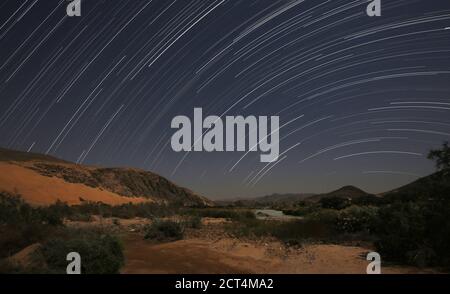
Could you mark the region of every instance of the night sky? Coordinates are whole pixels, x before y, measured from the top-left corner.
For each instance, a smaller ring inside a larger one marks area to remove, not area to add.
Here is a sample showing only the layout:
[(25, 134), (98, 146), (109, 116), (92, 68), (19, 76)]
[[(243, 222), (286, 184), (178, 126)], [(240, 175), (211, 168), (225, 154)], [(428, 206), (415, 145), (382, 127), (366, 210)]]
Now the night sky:
[[(106, 166), (131, 166), (153, 171), (210, 198), (229, 198), (291, 192), (325, 192), (346, 185), (354, 185), (373, 193), (390, 190), (434, 171), (434, 164), (426, 158), (428, 149), (437, 147), (450, 136), (450, 0), (382, 0), (382, 17), (369, 17), (366, 13), (367, 1), (335, 0), (330, 1), (246, 0), (83, 0), (81, 17), (67, 17), (66, 12), (67, 1), (37, 0), (1, 0), (0, 8), (0, 147), (48, 154), (83, 164)], [(205, 115), (278, 115), (280, 119), (280, 159), (268, 164), (259, 162), (260, 152), (175, 153), (170, 146), (172, 118), (177, 115), (193, 116), (193, 107), (202, 107)]]

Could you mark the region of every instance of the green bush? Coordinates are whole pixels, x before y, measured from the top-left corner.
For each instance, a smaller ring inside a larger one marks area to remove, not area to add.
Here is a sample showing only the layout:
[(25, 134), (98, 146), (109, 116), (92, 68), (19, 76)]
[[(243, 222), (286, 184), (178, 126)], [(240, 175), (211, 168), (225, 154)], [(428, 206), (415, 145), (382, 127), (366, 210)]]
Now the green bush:
[(271, 221), (262, 220), (256, 219), (248, 219), (239, 221), (235, 221), (230, 224), (226, 225), (226, 230), (233, 235), (237, 237), (247, 237), (251, 238), (265, 236), (270, 236), (276, 226), (275, 222)]
[(450, 267), (450, 253), (448, 249), (450, 248), (450, 200), (447, 198), (440, 200), (434, 200), (423, 202), (417, 202), (395, 203), (387, 206), (380, 209), (378, 221), (376, 227), (376, 234), (378, 237), (376, 244), (378, 251), (391, 259), (419, 266), (439, 266)]
[(63, 223), (63, 214), (58, 211), (60, 203), (47, 207), (43, 207), (35, 208), (24, 202), (19, 196), (7, 194), (8, 193), (0, 192), (0, 224), (9, 225), (13, 225), (28, 224), (32, 223), (37, 224), (60, 225)]
[(184, 235), (184, 228), (180, 223), (171, 221), (160, 221), (158, 220), (153, 223), (145, 228), (145, 234), (144, 239), (150, 239), (158, 241), (173, 241), (182, 239)]
[(282, 210), (284, 214), (288, 215), (297, 216), (303, 217), (320, 210), (320, 206), (319, 206), (314, 203), (310, 204), (306, 204), (298, 205), (296, 208), (292, 209), (284, 209)]
[(67, 265), (66, 257), (68, 253), (73, 252), (79, 253), (81, 257), (81, 270), (83, 274), (117, 274), (124, 263), (124, 257), (120, 241), (115, 237), (108, 234), (98, 234), (98, 232), (80, 232), (76, 237), (64, 238), (55, 238), (51, 239), (44, 244), (41, 249), (42, 254), (49, 271), (55, 273), (65, 273)]
[(350, 233), (363, 232), (370, 233), (373, 231), (376, 220), (378, 216), (378, 208), (370, 206), (358, 206), (354, 205), (340, 211), (336, 221), (336, 229), (340, 231)]
[(339, 211), (332, 209), (322, 209), (308, 215), (307, 218), (311, 220), (318, 221), (328, 224), (336, 224), (337, 221), (339, 217)]
[(87, 222), (91, 222), (93, 218), (92, 217), (92, 216), (88, 214), (74, 213), (69, 216), (68, 219), (72, 221)]
[(198, 216), (193, 216), (184, 222), (184, 225), (189, 228), (197, 229), (201, 228), (202, 224), (202, 218)]
[(56, 230), (56, 228), (46, 225), (30, 223), (31, 224), (5, 225), (0, 225), (0, 258), (8, 257), (18, 252), (24, 248), (30, 245), (35, 243), (40, 242)]
[(4, 193), (0, 193), (0, 259), (16, 253), (25, 247), (34, 243), (41, 242), (49, 235), (58, 229), (62, 223), (62, 219), (59, 214), (52, 208), (35, 208), (26, 203), (20, 197)]

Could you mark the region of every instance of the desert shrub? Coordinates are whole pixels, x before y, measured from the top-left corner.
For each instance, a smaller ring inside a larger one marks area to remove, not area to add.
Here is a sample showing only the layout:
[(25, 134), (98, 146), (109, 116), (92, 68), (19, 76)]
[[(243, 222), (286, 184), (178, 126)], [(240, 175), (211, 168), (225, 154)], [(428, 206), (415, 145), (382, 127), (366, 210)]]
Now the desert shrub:
[[(70, 207), (60, 201), (51, 206), (34, 208), (24, 202), (20, 198), (10, 195), (0, 194), (0, 259), (13, 255), (27, 246), (36, 243), (41, 243), (43, 256), (50, 272), (64, 273), (67, 265), (66, 254), (72, 251), (80, 252), (83, 259), (83, 268), (85, 273), (117, 273), (123, 262), (123, 255), (118, 241), (112, 236), (94, 233), (78, 232), (73, 232), (63, 226), (63, 218), (74, 215)], [(33, 268), (21, 269), (12, 267), (6, 264), (1, 264), (2, 271), (13, 273), (33, 273)]]
[(91, 222), (92, 220), (92, 216), (88, 214), (76, 213), (72, 213), (68, 218), (69, 220), (74, 221), (87, 222)]
[(345, 208), (351, 205), (351, 200), (339, 197), (328, 197), (320, 199), (320, 201), (321, 207), (325, 209), (333, 209), (340, 210)]
[(53, 238), (47, 241), (41, 248), (41, 252), (49, 271), (55, 273), (65, 273), (67, 265), (66, 257), (69, 252), (78, 252), (81, 257), (81, 270), (83, 274), (114, 274), (119, 273), (120, 268), (124, 263), (124, 257), (120, 241), (114, 236), (107, 234), (98, 234), (98, 232), (87, 232), (83, 231), (78, 233), (75, 237), (63, 238)]
[(228, 209), (222, 208), (224, 209), (210, 208), (204, 208), (200, 209), (185, 209), (179, 212), (185, 215), (192, 215), (201, 217), (218, 218), (223, 218), (232, 220), (236, 220), (255, 219), (255, 214), (251, 210), (245, 209), (231, 209), (233, 208)]
[(446, 141), (440, 149), (430, 151), (428, 158), (436, 160), (437, 172), (427, 177), (418, 180), (404, 187), (401, 191), (392, 193), (386, 197), (389, 204), (380, 208), (375, 232), (378, 238), (376, 245), (379, 252), (390, 258), (398, 261), (421, 266), (429, 265), (450, 268), (450, 215), (450, 175), (449, 171), (450, 155), (448, 143)]
[(47, 219), (50, 224), (57, 225), (61, 225), (64, 218), (71, 215), (73, 211), (70, 206), (66, 203), (62, 202), (58, 199), (57, 202), (47, 207), (43, 208), (41, 208), (41, 212), (43, 216)]
[(184, 221), (184, 226), (190, 228), (197, 229), (201, 228), (202, 224), (202, 218), (198, 216), (191, 216), (191, 217)]
[(284, 209), (282, 210), (284, 214), (288, 215), (297, 216), (302, 216), (300, 217), (306, 216), (312, 213), (316, 212), (320, 210), (320, 208), (318, 205), (314, 204), (300, 204), (302, 205), (298, 205), (296, 208), (292, 209)]
[(54, 204), (47, 207), (33, 207), (24, 201), (17, 195), (12, 195), (5, 193), (0, 193), (0, 224), (14, 225), (36, 223), (34, 224), (62, 225), (64, 216), (70, 214), (70, 207), (66, 204), (59, 201)]
[(17, 225), (27, 223), (37, 223), (44, 222), (45, 220), (44, 216), (39, 209), (33, 209), (30, 205), (26, 203), (18, 196), (4, 193), (0, 193), (0, 223), (8, 225)]
[(183, 238), (184, 234), (184, 229), (181, 223), (172, 221), (161, 221), (157, 220), (150, 225), (146, 226), (145, 230), (145, 234), (144, 239), (150, 239), (158, 241), (170, 241), (179, 240)]
[(424, 202), (411, 202), (397, 203), (381, 208), (379, 214), (379, 218), (376, 227), (376, 233), (378, 237), (376, 244), (378, 251), (391, 259), (420, 266), (431, 265), (450, 267), (450, 253), (448, 249), (450, 245), (450, 202), (448, 198), (444, 200), (435, 200)]
[(340, 211), (338, 216), (336, 220), (336, 229), (340, 231), (349, 233), (364, 232), (370, 233), (373, 231), (376, 220), (378, 216), (378, 208), (370, 206), (358, 206), (354, 205)]
[(275, 222), (271, 221), (262, 220), (256, 219), (249, 219), (241, 221), (235, 221), (230, 224), (226, 225), (226, 231), (233, 235), (237, 237), (247, 237), (252, 238), (256, 237), (269, 236), (274, 230)]
[(423, 237), (425, 228), (425, 222), (424, 215), (422, 214), (420, 206), (415, 203), (410, 202), (408, 203), (399, 203), (385, 207), (380, 209), (378, 222), (376, 228), (379, 239), (376, 245), (379, 251), (387, 257), (402, 261), (408, 261), (407, 257), (408, 253), (418, 249)]
[(30, 223), (28, 224), (6, 225), (0, 225), (0, 258), (2, 258), (13, 255), (25, 247), (35, 243), (40, 242), (57, 229), (48, 225), (44, 225), (37, 223)]
[(33, 208), (17, 196), (11, 195), (4, 193), (0, 193), (0, 258), (12, 255), (29, 245), (43, 240), (54, 231), (58, 229), (57, 227), (62, 224), (62, 220), (58, 214), (48, 208)]
[(43, 222), (49, 225), (55, 226), (59, 226), (63, 225), (63, 221), (64, 215), (59, 212), (56, 210), (45, 208), (41, 208), (43, 209), (39, 209), (40, 217)]
[(322, 209), (308, 215), (306, 219), (317, 221), (328, 224), (336, 224), (337, 220), (339, 217), (339, 211), (332, 209)]

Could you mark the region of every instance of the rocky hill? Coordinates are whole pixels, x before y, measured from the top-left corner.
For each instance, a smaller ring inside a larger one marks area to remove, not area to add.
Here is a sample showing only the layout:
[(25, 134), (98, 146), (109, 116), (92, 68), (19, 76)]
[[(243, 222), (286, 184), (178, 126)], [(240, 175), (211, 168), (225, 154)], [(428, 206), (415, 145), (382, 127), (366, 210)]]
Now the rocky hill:
[(4, 149), (0, 149), (0, 190), (10, 193), (19, 194), (27, 201), (34, 204), (50, 204), (58, 200), (72, 204), (76, 204), (85, 201), (103, 202), (109, 204), (135, 203), (147, 201), (164, 204), (177, 204), (185, 206), (208, 206), (213, 205), (211, 201), (185, 188), (180, 187), (163, 177), (151, 172), (132, 168), (108, 168), (79, 165), (45, 155), (29, 153)]
[(327, 198), (338, 197), (336, 198), (354, 199), (365, 196), (369, 196), (370, 194), (356, 187), (349, 185), (328, 193), (315, 195), (307, 198), (306, 200), (313, 201), (319, 201), (320, 199)]

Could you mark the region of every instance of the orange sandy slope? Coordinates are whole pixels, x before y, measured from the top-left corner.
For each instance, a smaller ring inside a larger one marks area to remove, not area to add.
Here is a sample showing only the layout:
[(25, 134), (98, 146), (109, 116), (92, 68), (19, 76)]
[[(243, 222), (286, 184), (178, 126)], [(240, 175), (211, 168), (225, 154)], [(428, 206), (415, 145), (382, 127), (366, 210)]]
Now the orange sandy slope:
[(82, 184), (69, 183), (60, 178), (43, 176), (32, 170), (12, 163), (0, 162), (0, 191), (4, 191), (13, 194), (20, 194), (25, 201), (34, 205), (48, 205), (56, 202), (58, 199), (71, 205), (80, 203), (80, 197), (86, 201), (101, 202), (112, 205), (118, 205), (128, 203), (137, 203), (149, 201), (149, 199), (138, 197), (125, 197), (112, 192), (86, 186)]

